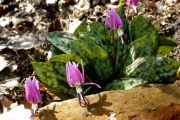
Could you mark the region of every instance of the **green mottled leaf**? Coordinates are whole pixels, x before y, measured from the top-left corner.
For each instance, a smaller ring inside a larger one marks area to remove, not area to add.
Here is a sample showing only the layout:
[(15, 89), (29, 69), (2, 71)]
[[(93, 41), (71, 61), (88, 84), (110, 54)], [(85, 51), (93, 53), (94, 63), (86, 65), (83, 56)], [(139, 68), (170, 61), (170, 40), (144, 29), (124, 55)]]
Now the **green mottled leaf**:
[(105, 80), (111, 76), (112, 74), (112, 65), (107, 52), (101, 47), (97, 45), (94, 41), (90, 39), (90, 36), (88, 40), (77, 40), (71, 41), (71, 49), (73, 52), (75, 54), (82, 58), (86, 63), (89, 63), (88, 66), (93, 69), (91, 71), (93, 71), (94, 70), (96, 74), (100, 80)]
[(47, 88), (51, 90), (58, 91), (60, 93), (59, 96), (61, 99), (65, 99), (74, 97), (75, 93), (75, 90), (69, 87), (69, 85), (67, 84), (65, 72), (65, 63), (62, 63), (57, 61), (53, 61), (51, 62), (33, 62), (32, 64), (35, 71), (35, 74), (38, 76), (42, 83), (44, 83)]
[(164, 36), (161, 36), (157, 39), (159, 39), (159, 46), (177, 46), (177, 44), (172, 38)]
[(121, 74), (123, 68), (126, 67), (127, 63), (128, 63), (129, 59), (127, 59), (129, 51), (128, 49), (128, 45), (121, 45), (123, 44), (119, 41), (117, 42), (118, 44), (117, 43), (116, 57), (116, 64), (115, 62), (116, 68), (115, 69), (116, 73), (119, 73), (119, 70)]
[(93, 33), (97, 36), (103, 41), (108, 43), (109, 42), (110, 44), (111, 39), (112, 39), (110, 30), (108, 28), (105, 24), (97, 22), (93, 22), (93, 23), (89, 25), (90, 30), (89, 31)]
[(53, 56), (64, 53), (65, 52), (63, 52), (55, 46), (53, 44), (49, 44), (49, 49), (52, 53), (52, 57)]
[(77, 39), (74, 35), (65, 33), (55, 32), (50, 32), (46, 34), (47, 40), (52, 44), (65, 53), (70, 53), (71, 52), (69, 46), (69, 42), (73, 40), (77, 40)]
[(164, 56), (170, 53), (174, 48), (174, 46), (160, 46), (158, 49), (157, 55), (162, 56)]
[(101, 42), (100, 44), (101, 40), (97, 37), (95, 37), (97, 36), (93, 34), (95, 33), (89, 32), (83, 32), (79, 34), (79, 40), (84, 43), (88, 45), (89, 46), (96, 44), (100, 46), (101, 46)]
[(133, 62), (136, 58), (141, 57), (150, 56), (154, 56), (156, 53), (157, 46), (158, 44), (155, 37), (152, 36), (151, 38), (150, 36), (152, 35), (149, 35), (149, 38), (148, 36), (145, 36), (138, 39), (134, 41), (129, 45), (130, 53), (132, 57)]
[[(107, 51), (109, 52), (107, 53), (111, 53), (112, 49), (111, 51), (112, 41), (112, 37), (111, 32), (106, 25), (101, 23), (96, 22), (92, 22), (94, 23), (90, 24), (89, 29), (90, 27), (90, 31), (89, 31), (92, 37), (93, 36), (95, 39), (97, 44), (103, 48)], [(88, 38), (87, 36), (86, 40)], [(117, 34), (116, 35), (117, 37)]]
[(163, 57), (142, 57), (138, 58), (130, 65), (126, 67), (126, 77), (141, 78), (149, 82), (150, 83), (171, 83), (175, 81), (176, 79), (176, 72), (179, 66), (180, 66), (180, 62), (175, 60), (170, 59)]
[(108, 57), (106, 58), (96, 59), (95, 61), (90, 64), (93, 65), (95, 67), (95, 71), (99, 80), (109, 82), (107, 81), (109, 77), (110, 78), (113, 74), (112, 64)]
[(145, 82), (141, 79), (137, 78), (128, 78), (130, 79), (122, 80), (115, 80), (111, 83), (106, 86), (105, 85), (105, 90), (119, 90), (130, 89), (134, 87), (144, 83)]
[(96, 44), (94, 44), (96, 43), (90, 40), (86, 41), (74, 40), (75, 41), (71, 41), (71, 49), (75, 54), (79, 56), (83, 59), (87, 59), (84, 61), (88, 61), (88, 59), (101, 58), (106, 58), (108, 55), (106, 51), (102, 48)]
[(133, 41), (135, 40), (143, 37), (146, 36), (150, 39), (154, 39), (156, 40), (158, 36), (157, 31), (154, 26), (153, 26), (149, 20), (144, 17), (140, 15), (141, 16), (137, 16), (131, 21), (130, 26), (129, 30), (130, 28), (130, 34), (132, 42)]
[(170, 38), (165, 36), (161, 36), (157, 39), (159, 39), (159, 46), (158, 50), (157, 55), (162, 56), (169, 54), (174, 48), (175, 47), (177, 46), (177, 43)]
[(81, 21), (81, 22), (77, 28), (75, 30), (73, 34), (76, 36), (80, 35), (78, 34), (82, 32), (87, 32), (87, 29), (86, 20), (85, 20)]
[(110, 54), (112, 53), (112, 47), (111, 49), (112, 45), (111, 44), (113, 43), (108, 43), (112, 41), (107, 40), (103, 40), (98, 36), (94, 33), (92, 32), (87, 32), (85, 33), (80, 33), (79, 38), (80, 40), (85, 42), (90, 45), (90, 44), (94, 44), (94, 43), (101, 47), (105, 50)]
[(58, 62), (66, 63), (70, 61), (74, 61), (80, 63), (81, 62), (81, 58), (78, 57), (78, 56), (71, 54), (59, 54), (61, 55), (57, 55), (51, 58), (50, 61), (60, 61)]

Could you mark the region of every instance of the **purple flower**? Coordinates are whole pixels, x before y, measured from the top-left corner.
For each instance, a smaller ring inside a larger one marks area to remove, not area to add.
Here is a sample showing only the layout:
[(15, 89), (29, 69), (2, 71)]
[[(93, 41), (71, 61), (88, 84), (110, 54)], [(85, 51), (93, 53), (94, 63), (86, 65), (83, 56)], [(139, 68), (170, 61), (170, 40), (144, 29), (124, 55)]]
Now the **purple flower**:
[(82, 74), (80, 71), (78, 67), (78, 66), (79, 65), (74, 62), (70, 63), (72, 62), (70, 62), (66, 64), (66, 71), (67, 81), (70, 86), (70, 87), (74, 87), (79, 86), (85, 82), (84, 73), (84, 69), (82, 65)]
[(136, 7), (138, 6), (139, 0), (126, 0), (126, 3), (134, 9), (135, 13), (137, 13)]
[(41, 95), (40, 94), (38, 82), (36, 78), (34, 76), (31, 81), (31, 78), (26, 78), (25, 81), (25, 86), (24, 84), (25, 90), (25, 96), (26, 100), (30, 103), (35, 103), (36, 104), (42, 101)]
[(123, 23), (120, 17), (117, 12), (114, 8), (108, 8), (106, 11), (106, 12), (108, 16), (107, 21), (106, 19), (106, 24), (111, 28), (109, 29), (115, 30), (121, 27), (122, 27)]
[(77, 96), (79, 101), (80, 105), (85, 104), (86, 104), (84, 97), (82, 93), (82, 89), (81, 86), (84, 85), (95, 85), (100, 88), (101, 88), (98, 84), (94, 83), (85, 83), (84, 70), (82, 63), (81, 62), (82, 68), (82, 73), (79, 69), (78, 66), (79, 65), (74, 62), (68, 62), (66, 65), (66, 73), (67, 81), (70, 87), (76, 87)]

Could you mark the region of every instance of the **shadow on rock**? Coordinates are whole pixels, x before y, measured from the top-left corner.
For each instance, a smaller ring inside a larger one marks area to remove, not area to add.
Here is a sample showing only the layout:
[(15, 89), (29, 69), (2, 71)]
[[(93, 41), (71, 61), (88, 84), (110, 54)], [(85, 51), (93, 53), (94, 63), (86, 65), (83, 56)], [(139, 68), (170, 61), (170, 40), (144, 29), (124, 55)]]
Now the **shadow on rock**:
[(55, 113), (59, 113), (58, 112), (54, 110), (55, 108), (55, 107), (54, 105), (53, 110), (49, 109), (45, 109), (41, 111), (38, 115), (39, 119), (42, 120), (58, 120), (58, 119), (55, 115)]
[(170, 95), (174, 96), (176, 98), (180, 99), (180, 91), (176, 90), (174, 85), (177, 85), (175, 83), (172, 85), (168, 85), (164, 86), (160, 85), (156, 85), (157, 89), (158, 88), (163, 92)]
[(95, 115), (100, 116), (104, 115), (105, 113), (108, 117), (112, 111), (109, 110), (104, 107), (110, 106), (113, 104), (109, 102), (106, 102), (107, 96), (108, 95), (103, 94), (102, 96), (99, 94), (98, 93), (99, 99), (96, 103), (88, 104), (87, 107), (87, 111)]

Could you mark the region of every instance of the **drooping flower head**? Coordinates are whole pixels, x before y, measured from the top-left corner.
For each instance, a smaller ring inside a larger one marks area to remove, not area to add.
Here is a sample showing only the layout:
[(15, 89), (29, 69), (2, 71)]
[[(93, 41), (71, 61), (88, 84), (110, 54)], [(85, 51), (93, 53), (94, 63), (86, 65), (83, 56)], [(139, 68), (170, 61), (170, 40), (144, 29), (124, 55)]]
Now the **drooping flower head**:
[(25, 88), (25, 96), (26, 100), (30, 103), (35, 103), (36, 104), (42, 101), (41, 95), (40, 94), (38, 82), (36, 78), (34, 76), (31, 81), (31, 78), (27, 78), (26, 77), (24, 86)]
[(68, 62), (66, 65), (66, 71), (67, 81), (70, 86), (73, 87), (79, 86), (85, 82), (84, 73), (84, 69), (82, 64), (82, 74), (78, 67), (78, 66), (79, 65), (74, 62), (70, 63), (72, 62)]
[(138, 6), (139, 2), (139, 0), (126, 0), (126, 3), (134, 9), (135, 13), (137, 13), (136, 7)]
[(106, 22), (106, 23), (110, 28), (112, 30), (117, 30), (118, 32), (118, 34), (121, 39), (122, 44), (124, 44), (124, 39), (123, 41), (122, 35), (124, 34), (121, 28), (122, 28), (123, 24), (123, 23), (120, 17), (117, 12), (114, 8), (108, 8), (106, 11), (106, 12), (108, 16)]
[(82, 73), (79, 69), (78, 66), (79, 65), (74, 62), (68, 62), (66, 65), (66, 73), (67, 81), (70, 87), (76, 87), (77, 97), (79, 101), (80, 105), (84, 105), (86, 104), (85, 99), (82, 93), (82, 89), (81, 86), (86, 85), (95, 85), (100, 88), (101, 88), (98, 84), (90, 82), (89, 83), (85, 83), (85, 80), (84, 69), (81, 61), (82, 69)]
[(122, 28), (123, 23), (120, 17), (117, 12), (114, 8), (108, 8), (106, 11), (106, 12), (108, 16), (107, 21), (106, 19), (106, 23), (110, 28), (111, 30), (115, 30), (120, 28), (121, 26)]

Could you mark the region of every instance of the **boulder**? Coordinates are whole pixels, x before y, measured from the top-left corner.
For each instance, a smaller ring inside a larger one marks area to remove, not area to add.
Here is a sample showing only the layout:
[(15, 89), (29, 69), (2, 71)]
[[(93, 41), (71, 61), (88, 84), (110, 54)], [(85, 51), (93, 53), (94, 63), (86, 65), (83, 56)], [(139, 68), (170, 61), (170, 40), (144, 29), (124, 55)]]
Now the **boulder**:
[(180, 119), (180, 83), (179, 81), (173, 84), (155, 84), (147, 85), (143, 87), (138, 87), (128, 90), (117, 90), (107, 91), (96, 94), (86, 96), (88, 101), (88, 105), (84, 107), (80, 106), (77, 99), (78, 98), (66, 100), (61, 102), (54, 102), (42, 108), (40, 108), (37, 115), (33, 117), (33, 120), (109, 120), (127, 120), (131, 119), (136, 120), (136, 119), (141, 120), (175, 120)]

